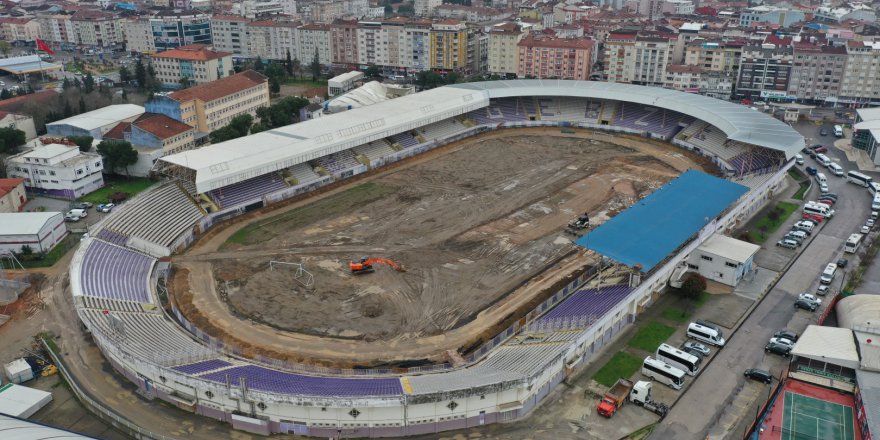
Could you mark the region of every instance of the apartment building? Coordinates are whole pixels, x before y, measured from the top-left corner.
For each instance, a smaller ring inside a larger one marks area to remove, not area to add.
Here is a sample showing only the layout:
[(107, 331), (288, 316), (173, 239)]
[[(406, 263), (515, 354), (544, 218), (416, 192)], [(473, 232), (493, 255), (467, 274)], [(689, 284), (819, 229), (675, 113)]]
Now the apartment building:
[(245, 33), (247, 40), (246, 52), (249, 57), (273, 60), (285, 60), (289, 52), (291, 58), (297, 58), (297, 29), (298, 23), (285, 20), (266, 20), (247, 23)]
[(157, 52), (150, 19), (148, 18), (136, 18), (125, 19), (121, 23), (126, 42), (126, 51), (135, 52), (146, 54), (153, 54)]
[(596, 48), (596, 41), (588, 37), (580, 38), (560, 38), (551, 36), (529, 35), (517, 43), (518, 55), (517, 76), (522, 77), (549, 78), (576, 80), (588, 80), (590, 75)]
[(436, 8), (442, 5), (442, 0), (415, 0), (414, 5), (414, 11), (416, 16), (423, 17), (429, 17), (433, 15)]
[(194, 11), (182, 11), (165, 10), (149, 17), (143, 17), (123, 22), (127, 43), (127, 50), (150, 54), (193, 44), (208, 44), (212, 43), (211, 21), (208, 15)]
[(880, 102), (880, 41), (849, 41), (846, 46), (847, 57), (840, 94), (841, 102), (859, 104)]
[(744, 46), (742, 55), (736, 89), (736, 97), (740, 99), (760, 99), (763, 91), (763, 97), (786, 95), (789, 87), (789, 82), (793, 61), (793, 48), (789, 46), (779, 47), (773, 44), (764, 44), (760, 46)]
[(330, 26), (331, 44), (331, 59), (334, 64), (340, 64), (353, 65), (359, 63), (359, 53), (358, 49), (360, 44), (358, 34), (359, 24), (357, 20), (348, 20), (338, 19), (333, 21)]
[(207, 45), (193, 44), (162, 52), (152, 56), (152, 65), (156, 72), (156, 79), (166, 86), (178, 86), (182, 78), (187, 77), (193, 84), (204, 84), (230, 75), (232, 71), (232, 53), (215, 51)]
[(701, 73), (701, 67), (693, 65), (677, 65), (669, 64), (666, 69), (666, 76), (664, 80), (663, 87), (680, 91), (695, 93), (699, 92)]
[(9, 42), (18, 41), (27, 42), (31, 42), (40, 37), (41, 29), (40, 22), (33, 18), (4, 17), (0, 19), (0, 38)]
[(835, 99), (839, 96), (845, 71), (847, 59), (847, 52), (845, 47), (822, 46), (805, 42), (795, 42), (793, 46), (793, 60), (788, 89), (788, 95), (795, 96), (800, 100), (811, 101), (823, 101), (829, 98)]
[(501, 75), (516, 74), (519, 62), (519, 51), (517, 45), (527, 34), (528, 30), (518, 23), (509, 22), (496, 25), (491, 28), (488, 33), (488, 69), (489, 73)]
[(319, 63), (323, 65), (327, 65), (331, 63), (331, 36), (329, 24), (306, 24), (297, 29), (297, 39), (296, 44), (298, 57), (304, 66), (310, 65), (317, 51)]
[[(58, 14), (56, 15), (42, 15), (37, 18), (40, 28), (40, 38), (46, 41), (56, 43), (65, 43), (70, 42), (73, 34), (73, 26), (70, 20), (70, 15)], [(119, 25), (121, 29), (122, 24), (120, 21)]]
[(160, 113), (191, 126), (199, 133), (205, 134), (227, 125), (233, 117), (243, 114), (250, 114), (256, 117), (256, 110), (261, 107), (268, 107), (270, 103), (270, 96), (267, 78), (251, 69), (237, 74), (205, 84), (174, 92), (165, 96), (158, 96), (144, 105), (148, 112)]
[(721, 41), (717, 40), (695, 39), (686, 45), (684, 53), (684, 65), (698, 66), (702, 71), (711, 72), (718, 72), (726, 74), (733, 74), (737, 72), (742, 54), (742, 49), (746, 42), (739, 41)]
[(430, 38), (431, 48), (430, 53), (430, 68), (448, 70), (454, 70), (466, 68), (468, 64), (468, 31), (465, 23), (457, 20), (448, 19), (432, 23)]
[(23, 178), (25, 187), (28, 193), (61, 198), (72, 200), (96, 190), (104, 186), (102, 174), (103, 162), (101, 155), (96, 153), (81, 152), (77, 146), (52, 143), (44, 145), (40, 145), (8, 158), (6, 162), (7, 174), (10, 178)]
[(111, 47), (124, 42), (124, 37), (122, 28), (119, 17), (114, 14), (98, 10), (86, 9), (79, 9), (69, 19), (73, 29), (73, 39), (67, 41), (68, 42), (86, 46), (101, 47)]
[(606, 41), (604, 55), (607, 80), (612, 81), (648, 85), (663, 86), (666, 74), (666, 67), (671, 63), (675, 46), (676, 37), (661, 34), (641, 35), (633, 33), (611, 33)]
[(210, 20), (212, 35), (212, 44), (215, 50), (229, 52), (243, 56), (249, 57), (247, 38), (247, 25), (250, 20), (244, 17), (235, 15), (213, 15)]
[(158, 159), (168, 154), (172, 154), (191, 149), (195, 147), (195, 130), (191, 126), (171, 118), (163, 114), (146, 112), (133, 121), (120, 123), (104, 136), (105, 139), (117, 140), (130, 142), (133, 147), (138, 153), (138, 161), (127, 169), (128, 173), (135, 176), (147, 176), (150, 172)]
[(806, 18), (804, 12), (794, 9), (768, 5), (761, 5), (744, 9), (740, 15), (740, 26), (747, 28), (756, 23), (765, 23), (776, 24), (783, 27), (787, 27), (797, 22), (803, 21)]
[(736, 82), (736, 73), (729, 74), (717, 72), (701, 72), (698, 86), (700, 94), (718, 99), (729, 100)]

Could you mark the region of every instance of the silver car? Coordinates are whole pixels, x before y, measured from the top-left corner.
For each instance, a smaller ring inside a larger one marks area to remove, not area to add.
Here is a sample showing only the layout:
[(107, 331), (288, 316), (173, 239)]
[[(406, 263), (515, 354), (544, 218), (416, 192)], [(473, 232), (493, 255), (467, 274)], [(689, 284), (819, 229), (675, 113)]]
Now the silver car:
[(681, 345), (683, 348), (693, 350), (699, 352), (703, 354), (703, 356), (708, 356), (710, 353), (710, 349), (705, 345), (701, 343), (692, 341), (688, 341)]
[(790, 239), (784, 239), (777, 242), (776, 246), (782, 247), (790, 249), (795, 249), (799, 246), (797, 242)]

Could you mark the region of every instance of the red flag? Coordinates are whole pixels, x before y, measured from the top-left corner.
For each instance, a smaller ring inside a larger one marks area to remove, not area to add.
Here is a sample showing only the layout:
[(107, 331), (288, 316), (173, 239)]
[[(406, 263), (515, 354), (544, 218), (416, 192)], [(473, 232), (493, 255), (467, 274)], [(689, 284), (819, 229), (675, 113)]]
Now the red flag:
[(54, 55), (54, 52), (45, 41), (38, 39), (36, 39), (37, 52), (38, 51), (44, 52), (51, 55)]

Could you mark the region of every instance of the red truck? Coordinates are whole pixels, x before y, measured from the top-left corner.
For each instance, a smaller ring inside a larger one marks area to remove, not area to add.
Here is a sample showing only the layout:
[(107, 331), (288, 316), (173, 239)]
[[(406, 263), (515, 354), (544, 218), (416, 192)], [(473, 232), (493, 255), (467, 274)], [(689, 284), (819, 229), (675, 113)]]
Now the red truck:
[(633, 387), (633, 382), (622, 378), (604, 394), (597, 407), (598, 414), (609, 418), (613, 416), (617, 409), (623, 405)]

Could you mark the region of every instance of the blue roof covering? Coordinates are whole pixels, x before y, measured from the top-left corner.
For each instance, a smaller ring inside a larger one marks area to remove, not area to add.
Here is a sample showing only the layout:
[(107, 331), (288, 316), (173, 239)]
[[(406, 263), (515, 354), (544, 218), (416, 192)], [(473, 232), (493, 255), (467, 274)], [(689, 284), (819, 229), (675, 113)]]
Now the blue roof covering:
[(648, 272), (734, 202), (742, 195), (748, 191), (747, 187), (694, 170), (688, 170), (677, 178), (652, 193), (632, 206), (577, 240), (577, 244), (631, 267), (640, 264), (643, 272)]

